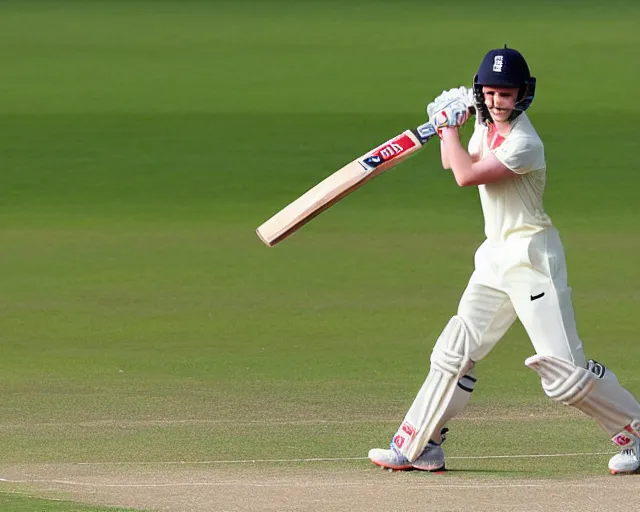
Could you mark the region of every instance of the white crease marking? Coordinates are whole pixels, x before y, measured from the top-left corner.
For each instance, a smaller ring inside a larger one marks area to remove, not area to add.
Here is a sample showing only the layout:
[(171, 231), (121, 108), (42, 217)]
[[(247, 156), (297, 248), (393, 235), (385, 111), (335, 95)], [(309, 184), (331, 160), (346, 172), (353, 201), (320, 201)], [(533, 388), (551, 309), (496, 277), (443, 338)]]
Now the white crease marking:
[[(264, 483), (240, 481), (214, 482), (168, 483), (141, 483), (137, 484), (127, 483), (103, 483), (83, 482), (68, 480), (27, 479), (17, 480), (0, 477), (0, 483), (21, 484), (38, 484), (112, 488), (148, 488), (171, 487), (238, 486), (265, 487), (324, 487), (328, 486), (359, 487), (370, 485), (379, 485), (360, 482), (315, 482), (310, 484), (304, 483), (282, 482)], [(368, 460), (368, 457), (345, 457), (343, 458), (313, 458), (267, 459), (193, 461), (137, 462), (89, 462), (67, 463), (73, 465), (93, 466), (116, 465), (192, 465), (215, 464), (231, 464), (317, 462), (339, 462)], [(616, 452), (584, 452), (580, 453), (501, 455), (473, 456), (452, 456), (447, 459), (467, 460), (476, 459), (506, 459), (529, 458), (568, 457), (610, 455)], [(475, 484), (426, 484), (431, 488), (444, 488), (476, 489), (497, 488), (524, 487), (550, 487), (567, 484), (560, 482), (544, 482), (541, 483)], [(592, 484), (582, 484), (572, 483), (572, 487), (592, 487)], [(424, 488), (423, 484), (419, 484), (416, 488)], [(43, 465), (64, 465), (65, 463)]]
[[(100, 420), (69, 422), (12, 423), (0, 424), (0, 430), (21, 429), (81, 427), (86, 428), (109, 427), (140, 427), (186, 425), (215, 425), (236, 424), (238, 420), (234, 419), (165, 419), (131, 420), (104, 419)], [(364, 424), (397, 423), (399, 418), (357, 418), (348, 420), (332, 419), (271, 419), (243, 421), (244, 425), (344, 425), (357, 423)], [(541, 420), (570, 418), (559, 414), (528, 414), (526, 415), (494, 416), (462, 416), (456, 417), (456, 421), (469, 422), (495, 422), (519, 420)]]
[[(22, 480), (13, 480), (0, 478), (0, 482), (16, 484), (54, 484), (72, 486), (107, 488), (151, 488), (174, 487), (210, 487), (225, 486), (290, 488), (295, 487), (307, 488), (336, 487), (379, 487), (379, 482), (343, 482), (339, 481), (317, 482), (271, 482), (223, 481), (199, 482), (151, 483), (105, 483), (83, 482), (67, 480), (50, 480), (44, 479)], [(562, 481), (558, 482), (514, 483), (496, 484), (498, 483), (476, 484), (433, 484), (429, 482), (422, 482), (418, 485), (405, 485), (404, 488), (424, 489), (424, 487), (442, 489), (487, 489), (510, 488), (533, 488), (556, 487), (566, 488), (567, 482)], [(570, 486), (576, 488), (594, 488), (592, 483), (581, 484), (571, 481)]]
[[(119, 462), (74, 462), (69, 464), (89, 466), (114, 465), (202, 465), (225, 464), (244, 464), (267, 463), (299, 463), (322, 462), (340, 462), (368, 460), (368, 457), (352, 457), (330, 458), (300, 458), (278, 459), (250, 459), (228, 460), (186, 461), (163, 461), (151, 462), (147, 461), (143, 462), (139, 461)], [(567, 457), (590, 456), (612, 455), (618, 452), (581, 452), (579, 453), (534, 454), (491, 455), (477, 456), (448, 456), (447, 460), (474, 460), (497, 459), (540, 458)]]

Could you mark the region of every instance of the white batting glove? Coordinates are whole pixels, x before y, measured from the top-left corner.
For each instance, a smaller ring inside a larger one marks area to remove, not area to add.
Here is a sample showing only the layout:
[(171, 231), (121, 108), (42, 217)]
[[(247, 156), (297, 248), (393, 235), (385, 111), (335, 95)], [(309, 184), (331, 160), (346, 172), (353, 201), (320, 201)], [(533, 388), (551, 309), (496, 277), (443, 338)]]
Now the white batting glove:
[(434, 113), (434, 114), (430, 120), (440, 135), (442, 128), (451, 127), (461, 127), (468, 119), (470, 114), (468, 106), (463, 100), (459, 99), (452, 100), (442, 108)]
[(466, 103), (467, 107), (474, 106), (473, 90), (465, 87), (458, 87), (443, 92), (430, 103), (427, 107), (427, 114), (430, 120), (436, 112), (440, 111), (449, 103), (453, 100), (458, 99)]
[(435, 112), (439, 111), (445, 104), (449, 102), (448, 91), (443, 91), (440, 95), (435, 98), (432, 102), (427, 105), (426, 111), (429, 119), (431, 120)]

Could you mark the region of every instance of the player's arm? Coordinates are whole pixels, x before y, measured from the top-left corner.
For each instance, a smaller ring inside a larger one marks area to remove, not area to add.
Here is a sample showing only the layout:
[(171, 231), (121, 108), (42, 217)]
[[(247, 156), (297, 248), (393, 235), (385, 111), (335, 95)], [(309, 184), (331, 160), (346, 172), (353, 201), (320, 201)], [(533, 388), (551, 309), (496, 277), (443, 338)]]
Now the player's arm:
[(507, 179), (512, 179), (516, 174), (503, 164), (493, 153), (489, 153), (483, 160), (475, 161), (463, 146), (457, 128), (444, 128), (442, 131), (442, 145), (441, 150), (443, 155), (442, 160), (446, 158), (449, 165), (459, 186), (475, 186), (498, 182)]
[[(451, 168), (448, 157), (445, 150), (443, 142), (441, 140), (440, 145), (440, 150), (442, 166), (444, 170), (450, 170)], [(477, 162), (481, 159), (481, 155), (478, 153), (471, 153), (470, 155), (473, 163)]]
[[(429, 104), (426, 109), (430, 122), (438, 112), (450, 104), (453, 100), (459, 100), (464, 102), (469, 107), (473, 107), (473, 94), (471, 89), (470, 90), (463, 86), (451, 89), (447, 91), (445, 90), (430, 103)], [(443, 169), (450, 169), (451, 167), (446, 153), (441, 142), (440, 146), (441, 162)]]
[(444, 141), (440, 141), (440, 150), (442, 167), (446, 170), (451, 169), (444, 144)]

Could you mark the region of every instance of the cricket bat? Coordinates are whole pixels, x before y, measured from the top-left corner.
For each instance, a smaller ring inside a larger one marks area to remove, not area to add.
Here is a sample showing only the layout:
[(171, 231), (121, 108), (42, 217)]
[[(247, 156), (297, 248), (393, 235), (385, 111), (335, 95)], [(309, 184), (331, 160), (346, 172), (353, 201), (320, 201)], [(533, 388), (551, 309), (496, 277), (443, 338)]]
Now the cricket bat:
[(285, 239), (315, 217), (372, 179), (395, 166), (422, 148), (425, 143), (436, 135), (436, 128), (430, 123), (426, 123), (414, 129), (408, 129), (343, 167), (316, 185), (258, 227), (256, 233), (265, 244), (270, 247)]

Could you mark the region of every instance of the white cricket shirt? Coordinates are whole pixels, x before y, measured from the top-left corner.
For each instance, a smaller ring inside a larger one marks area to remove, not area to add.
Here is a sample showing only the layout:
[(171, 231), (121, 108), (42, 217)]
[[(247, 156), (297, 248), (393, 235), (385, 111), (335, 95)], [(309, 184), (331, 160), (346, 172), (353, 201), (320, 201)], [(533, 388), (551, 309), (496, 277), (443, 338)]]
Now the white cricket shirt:
[(472, 156), (478, 155), (482, 158), (491, 152), (508, 168), (516, 174), (513, 178), (490, 184), (478, 186), (485, 222), (485, 232), (487, 239), (493, 242), (504, 242), (509, 236), (527, 237), (552, 226), (551, 220), (543, 210), (543, 195), (546, 178), (546, 167), (543, 143), (525, 113), (523, 113), (512, 122), (510, 133), (504, 138), (492, 130), (491, 134), (486, 126), (476, 124), (474, 132), (469, 143), (469, 152)]

